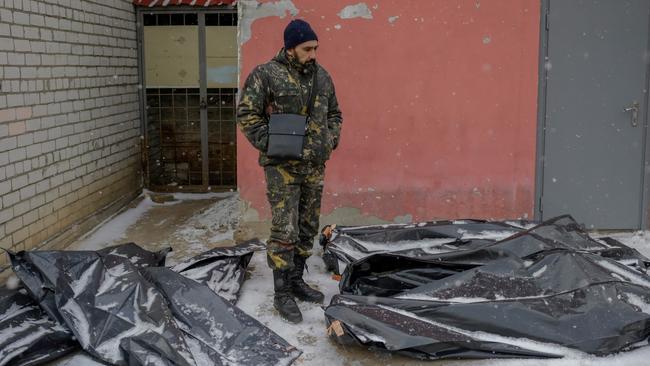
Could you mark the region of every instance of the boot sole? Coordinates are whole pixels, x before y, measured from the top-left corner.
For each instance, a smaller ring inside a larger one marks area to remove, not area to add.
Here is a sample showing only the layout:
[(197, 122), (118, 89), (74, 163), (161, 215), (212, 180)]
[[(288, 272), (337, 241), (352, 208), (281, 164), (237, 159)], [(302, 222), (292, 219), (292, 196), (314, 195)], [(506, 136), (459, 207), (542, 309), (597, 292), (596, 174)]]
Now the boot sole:
[(295, 294), (293, 294), (295, 298), (301, 301), (306, 302), (317, 304), (323, 304), (324, 300), (324, 297), (319, 301), (307, 299), (299, 296)]
[(281, 318), (291, 323), (296, 324), (301, 323), (303, 319), (301, 315), (299, 318), (292, 319), (286, 316), (279, 311), (280, 310), (275, 309), (280, 317)]
[(303, 319), (301, 312), (296, 318), (293, 318), (289, 317), (282, 313), (274, 303), (274, 309), (278, 314), (280, 317), (281, 318), (291, 323), (296, 324), (301, 323)]
[(298, 324), (302, 322), (303, 319), (302, 318), (295, 320), (290, 319), (286, 317), (281, 314), (279, 314), (281, 319), (285, 320), (290, 323), (294, 324)]

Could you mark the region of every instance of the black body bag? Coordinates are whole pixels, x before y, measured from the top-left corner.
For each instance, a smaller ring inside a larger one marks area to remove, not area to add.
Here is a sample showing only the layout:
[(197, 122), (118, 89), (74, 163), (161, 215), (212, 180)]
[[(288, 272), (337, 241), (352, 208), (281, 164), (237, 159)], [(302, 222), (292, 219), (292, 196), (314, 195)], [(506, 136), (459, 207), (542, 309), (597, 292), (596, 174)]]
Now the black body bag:
[(302, 160), (304, 141), (306, 132), (312, 107), (314, 103), (313, 91), (315, 87), (317, 70), (316, 70), (313, 77), (312, 86), (310, 90), (307, 115), (295, 114), (271, 114), (269, 119), (267, 157), (286, 160)]

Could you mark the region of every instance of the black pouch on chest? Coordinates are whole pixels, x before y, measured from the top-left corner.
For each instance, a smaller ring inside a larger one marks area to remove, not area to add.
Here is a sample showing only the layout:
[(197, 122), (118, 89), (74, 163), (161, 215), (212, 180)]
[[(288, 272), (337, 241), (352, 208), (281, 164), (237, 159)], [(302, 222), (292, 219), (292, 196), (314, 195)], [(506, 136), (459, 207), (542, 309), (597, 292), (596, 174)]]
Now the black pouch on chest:
[(313, 91), (316, 83), (316, 71), (315, 71), (309, 95), (307, 111), (307, 115), (283, 113), (281, 114), (271, 114), (269, 118), (268, 133), (268, 145), (266, 155), (270, 158), (289, 160), (301, 160), (303, 156), (303, 152), (304, 142), (312, 107), (314, 103)]
[(268, 143), (267, 156), (271, 158), (294, 160), (302, 159), (304, 142), (308, 120), (308, 116), (296, 114), (270, 114), (268, 134)]

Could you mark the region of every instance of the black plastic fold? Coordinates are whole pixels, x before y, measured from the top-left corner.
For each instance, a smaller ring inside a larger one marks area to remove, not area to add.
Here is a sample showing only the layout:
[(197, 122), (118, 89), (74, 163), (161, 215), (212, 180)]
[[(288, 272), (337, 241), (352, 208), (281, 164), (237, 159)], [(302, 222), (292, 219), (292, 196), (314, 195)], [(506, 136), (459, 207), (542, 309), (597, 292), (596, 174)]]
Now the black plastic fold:
[[(302, 353), (279, 336), (234, 306), (252, 251), (265, 248), (259, 241), (254, 240), (236, 247), (211, 250), (171, 269), (163, 267), (167, 249), (156, 253), (147, 251), (133, 244), (113, 247), (98, 251), (50, 251), (9, 253), (14, 270), (27, 289), (0, 294), (0, 334), (11, 334), (8, 342), (1, 339), (0, 364), (39, 364), (79, 347), (99, 360), (116, 365), (289, 365)], [(228, 298), (221, 297), (218, 293), (224, 293)]]
[(62, 324), (64, 323), (55, 304), (54, 292), (62, 269), (68, 268), (73, 263), (85, 260), (90, 256), (100, 258), (107, 255), (111, 255), (125, 258), (138, 267), (157, 266), (164, 266), (166, 254), (172, 249), (167, 248), (157, 252), (150, 252), (132, 243), (127, 243), (106, 248), (96, 251), (22, 251), (17, 253), (7, 252), (12, 264), (13, 270), (20, 279), (29, 293), (49, 315), (53, 319)]
[(375, 226), (345, 227), (337, 226), (330, 240), (322, 234), (319, 241), (324, 248), (323, 258), (328, 269), (337, 274), (341, 274), (346, 264), (374, 254), (389, 252), (393, 254), (411, 257), (426, 257), (433, 254), (480, 248), (487, 244), (495, 242), (497, 238), (503, 238), (523, 231), (525, 226), (531, 226), (527, 221), (491, 222), (480, 220), (466, 219), (453, 221), (441, 221), (413, 224), (396, 224)]
[(28, 296), (24, 289), (14, 289), (0, 288), (0, 365), (35, 365), (44, 363), (62, 356), (79, 348), (77, 342), (73, 340), (72, 333), (49, 318), (32, 298)]
[[(331, 241), (325, 243), (325, 249), (341, 263), (348, 262), (340, 284), (341, 295), (335, 296), (325, 312), (331, 336), (343, 344), (360, 344), (425, 359), (468, 358), (561, 357), (565, 347), (597, 355), (606, 355), (646, 344), (650, 333), (650, 278), (646, 273), (649, 261), (637, 251), (609, 238), (598, 240), (592, 238), (569, 216), (561, 216), (526, 230), (515, 225), (507, 229), (516, 233), (499, 240), (497, 235), (489, 236), (505, 224), (471, 222), (477, 229), (468, 229), (467, 222), (432, 223), (407, 227), (375, 227), (335, 229)], [(404, 238), (421, 238), (423, 234), (443, 236), (443, 241), (435, 243), (436, 249), (444, 248), (446, 237), (452, 245), (443, 250), (404, 250)], [(387, 243), (395, 239), (395, 251), (378, 251), (368, 254), (379, 239)], [(470, 239), (477, 236), (476, 230), (485, 234), (482, 238)]]
[(219, 247), (200, 254), (188, 260), (173, 266), (172, 270), (181, 274), (186, 277), (206, 285), (213, 291), (233, 303), (236, 303), (241, 285), (243, 283), (246, 270), (254, 252), (265, 249), (265, 245), (257, 239), (253, 239), (242, 243), (233, 247)]
[(143, 271), (149, 281), (160, 290), (165, 298), (178, 326), (183, 332), (195, 359), (207, 360), (209, 365), (289, 365), (302, 353), (276, 334), (208, 288), (167, 268), (148, 268)]

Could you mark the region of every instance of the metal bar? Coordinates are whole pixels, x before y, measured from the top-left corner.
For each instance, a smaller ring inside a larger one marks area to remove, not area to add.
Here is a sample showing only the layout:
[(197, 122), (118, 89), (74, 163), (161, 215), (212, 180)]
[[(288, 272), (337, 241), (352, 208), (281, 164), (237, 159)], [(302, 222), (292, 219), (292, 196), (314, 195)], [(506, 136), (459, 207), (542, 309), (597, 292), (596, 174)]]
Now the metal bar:
[[(181, 7), (188, 8), (194, 7), (211, 8), (205, 4), (210, 2), (210, 0), (195, 0), (190, 3), (194, 5), (186, 4), (190, 2), (189, 0), (180, 0), (176, 2), (184, 4), (177, 5), (173, 4), (169, 6), (160, 4), (159, 3), (158, 7), (167, 8), (177, 8)], [(157, 5), (158, 0), (147, 0), (143, 1), (133, 1), (133, 5), (137, 8), (147, 8), (152, 7)], [(212, 5), (211, 9), (218, 9), (222, 7), (232, 7), (236, 6), (237, 0), (223, 0), (219, 2), (222, 4), (216, 4)]]
[(543, 220), (542, 202), (543, 196), (545, 141), (546, 109), (547, 89), (547, 70), (545, 66), (548, 58), (548, 54), (549, 50), (548, 46), (549, 38), (548, 30), (550, 7), (550, 0), (542, 0), (540, 14), (540, 45), (538, 65), (539, 82), (538, 87), (537, 133), (536, 146), (535, 193), (535, 200), (536, 206), (534, 209), (534, 220)]
[(140, 128), (141, 136), (140, 140), (141, 154), (142, 182), (143, 187), (149, 187), (150, 183), (149, 154), (147, 129), (148, 123), (146, 109), (147, 101), (146, 103), (145, 73), (144, 52), (143, 41), (144, 37), (143, 18), (142, 12), (138, 9), (136, 9), (136, 32), (138, 52), (138, 68), (139, 88), (138, 93), (140, 100)]
[(207, 8), (187, 6), (176, 6), (178, 7), (170, 8), (161, 7), (155, 8), (137, 8), (138, 11), (149, 14), (154, 13), (237, 13), (237, 9), (233, 8)]
[[(647, 147), (650, 139), (650, 131), (648, 127), (648, 115), (650, 100), (649, 94), (650, 82), (650, 62), (646, 58), (645, 62), (646, 76), (643, 101), (644, 100), (645, 104), (642, 108), (642, 117), (640, 121), (644, 131), (643, 136), (645, 137), (642, 141), (643, 146), (642, 147), (643, 157), (642, 161), (641, 188), (642, 190), (640, 204), (640, 218), (639, 229), (646, 230), (650, 226), (648, 222), (650, 193), (650, 186), (648, 186), (648, 182), (650, 182), (650, 170), (646, 168), (650, 160), (650, 152)], [(647, 42), (646, 55), (650, 54), (650, 10), (648, 15), (649, 21), (648, 37)]]
[(201, 103), (200, 114), (201, 147), (202, 169), (202, 179), (204, 188), (207, 190), (209, 185), (209, 161), (208, 132), (207, 109), (207, 76), (206, 53), (206, 40), (205, 17), (205, 13), (203, 12), (198, 14), (198, 27), (199, 35), (198, 39), (199, 45), (199, 62), (200, 96)]

